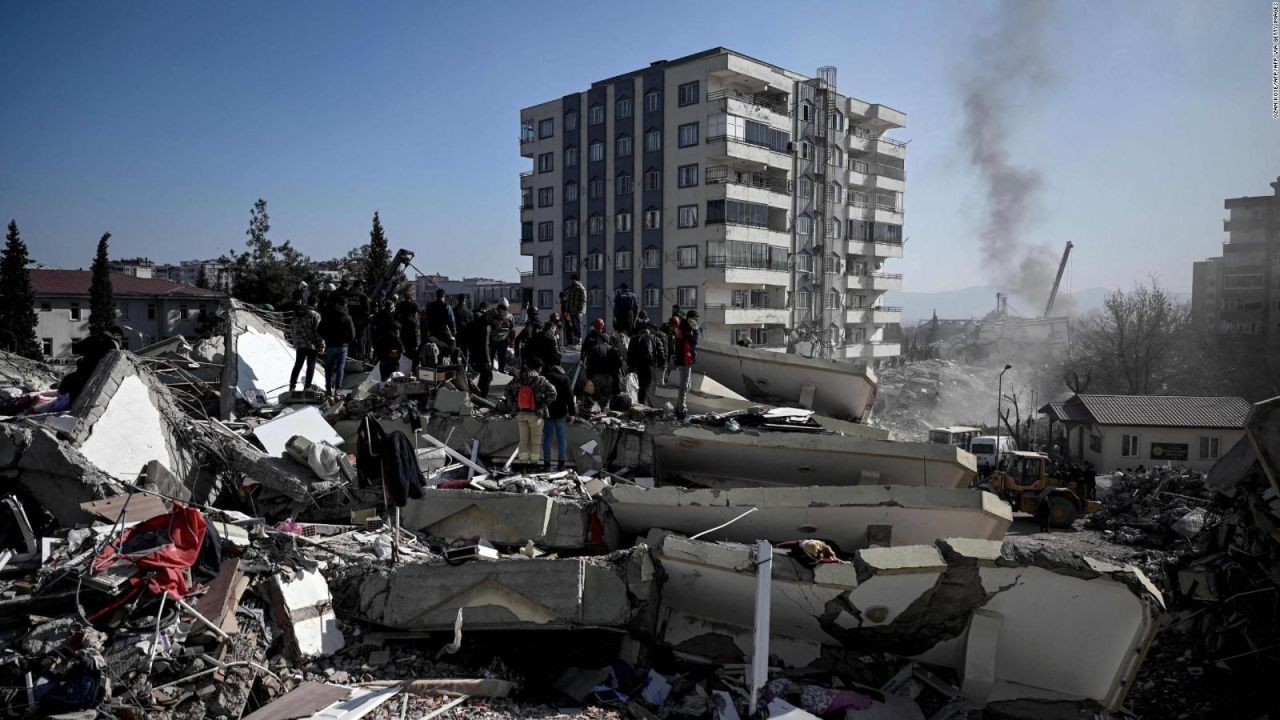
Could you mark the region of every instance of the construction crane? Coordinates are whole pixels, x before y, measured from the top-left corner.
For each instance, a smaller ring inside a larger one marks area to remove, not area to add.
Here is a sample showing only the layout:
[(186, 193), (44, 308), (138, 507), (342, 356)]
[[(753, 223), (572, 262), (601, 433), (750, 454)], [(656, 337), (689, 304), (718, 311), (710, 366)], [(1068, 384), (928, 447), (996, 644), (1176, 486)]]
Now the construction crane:
[(1058, 270), (1049, 295), (1042, 318), (1048, 318), (1053, 308), (1059, 288), (1061, 280), (1065, 270), (1069, 255), (1073, 247), (1073, 243), (1068, 241), (1065, 246)]

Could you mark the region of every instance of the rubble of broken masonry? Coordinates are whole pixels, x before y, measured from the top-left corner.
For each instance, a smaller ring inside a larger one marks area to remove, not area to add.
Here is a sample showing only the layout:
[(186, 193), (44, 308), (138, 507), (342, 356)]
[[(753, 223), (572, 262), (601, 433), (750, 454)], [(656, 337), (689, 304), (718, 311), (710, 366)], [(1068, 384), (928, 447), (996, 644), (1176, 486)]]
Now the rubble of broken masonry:
[[(1207, 477), (1168, 467), (1098, 478), (1103, 510), (1076, 524), (1119, 551), (1091, 553), (1045, 540), (1019, 542), (1010, 505), (975, 487), (974, 457), (949, 446), (903, 441), (867, 423), (876, 379), (847, 365), (801, 362), (779, 369), (770, 387), (810, 386), (805, 409), (756, 392), (724, 368), (751, 362), (754, 349), (702, 346), (687, 420), (672, 416), (676, 388), (660, 385), (650, 406), (583, 407), (568, 428), (570, 456), (563, 470), (518, 460), (519, 427), (502, 398), (512, 376), (499, 372), (483, 396), (462, 367), (402, 368), (389, 378), (359, 360), (349, 360), (341, 399), (287, 387), (295, 353), (277, 316), (238, 303), (223, 313), (221, 335), (192, 345), (180, 340), (102, 358), (75, 397), (59, 396), (52, 369), (0, 356), (4, 416), (0, 429), (0, 693), (9, 716), (168, 718), (785, 718), (1076, 717), (1096, 713), (1205, 718), (1228, 706), (1221, 687), (1254, 687), (1275, 668), (1280, 501), (1275, 493), (1277, 429), (1266, 403), (1256, 409), (1245, 439)], [(573, 376), (577, 353), (563, 349), (564, 366)]]

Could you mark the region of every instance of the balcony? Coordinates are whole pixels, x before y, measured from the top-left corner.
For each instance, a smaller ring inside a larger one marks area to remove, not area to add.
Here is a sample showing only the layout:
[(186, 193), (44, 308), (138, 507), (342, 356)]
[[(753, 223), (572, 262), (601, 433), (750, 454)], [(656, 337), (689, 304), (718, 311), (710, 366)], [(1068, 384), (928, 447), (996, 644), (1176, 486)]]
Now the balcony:
[(520, 271), (520, 284), (522, 288), (534, 288), (534, 273), (531, 271)]
[(902, 275), (889, 273), (872, 273), (859, 275), (851, 274), (845, 276), (845, 289), (854, 290), (864, 290), (887, 291), (902, 289)]
[(880, 325), (894, 323), (901, 323), (902, 307), (890, 306), (877, 306), (875, 307), (855, 307), (846, 309), (846, 322), (854, 324), (869, 323)]
[(783, 177), (777, 177), (764, 174), (741, 170), (724, 165), (706, 167), (704, 183), (708, 185), (725, 184), (763, 190), (771, 193), (783, 195), (790, 195), (792, 188), (792, 183)]
[(904, 159), (906, 151), (906, 143), (886, 137), (881, 137), (875, 140), (872, 148), (877, 154), (900, 159)]
[(875, 342), (870, 341), (850, 343), (839, 348), (840, 356), (846, 359), (863, 359), (861, 360), (895, 357), (901, 355), (901, 345), (897, 342)]
[(881, 258), (903, 258), (903, 242), (893, 242), (861, 240), (847, 240), (845, 249), (848, 254)]
[(785, 117), (790, 117), (789, 109), (783, 100), (763, 95), (753, 94), (731, 89), (724, 89), (710, 92), (706, 96), (707, 102), (724, 101), (731, 101), (763, 109)]
[(850, 201), (849, 218), (854, 219), (870, 220), (876, 222), (898, 224), (903, 223), (903, 212), (885, 205), (872, 205), (866, 201)]
[(789, 312), (785, 307), (777, 306), (736, 306), (725, 304), (706, 304), (704, 310), (703, 318), (706, 322), (730, 325), (774, 324), (787, 324)]
[(792, 153), (771, 147), (765, 144), (744, 139), (725, 135), (707, 137), (705, 142), (709, 147), (710, 158), (729, 158), (745, 160), (763, 165), (784, 165), (789, 167), (792, 160)]
[(520, 243), (520, 254), (523, 256), (534, 256), (534, 243), (532, 238), (521, 238)]
[(785, 285), (788, 280), (790, 269), (787, 259), (776, 258), (770, 259), (708, 254), (704, 264), (713, 278), (719, 275), (724, 283), (733, 284), (772, 285)]

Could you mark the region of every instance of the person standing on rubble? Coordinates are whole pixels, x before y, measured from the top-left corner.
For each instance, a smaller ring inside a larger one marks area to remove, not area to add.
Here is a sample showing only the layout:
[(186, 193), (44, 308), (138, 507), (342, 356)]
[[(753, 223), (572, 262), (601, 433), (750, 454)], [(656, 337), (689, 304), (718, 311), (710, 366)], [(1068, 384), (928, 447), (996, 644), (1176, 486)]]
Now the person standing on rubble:
[[(603, 320), (597, 319), (593, 333), (597, 338), (582, 355), (588, 381), (588, 393), (600, 407), (602, 411), (607, 411), (613, 398), (620, 390), (622, 383), (623, 362), (622, 355), (612, 341), (602, 332)], [(593, 339), (590, 334), (584, 342), (584, 346)]]
[(374, 317), (372, 333), (372, 357), (379, 370), (379, 375), (383, 382), (387, 382), (393, 373), (400, 369), (400, 359), (405, 350), (402, 339), (401, 328), (397, 322), (390, 301), (385, 301), (383, 309)]
[(648, 324), (647, 321), (640, 327), (637, 333), (631, 340), (627, 355), (628, 370), (637, 376), (637, 403), (648, 406), (657, 369), (661, 366), (662, 350), (655, 328)]
[(574, 413), (574, 401), (571, 380), (560, 364), (546, 366), (544, 376), (556, 389), (556, 398), (548, 405), (548, 413), (543, 425), (542, 444), (542, 471), (550, 471), (551, 443), (554, 435), (557, 448), (557, 472), (564, 469), (567, 456), (567, 424), (572, 421)]
[(556, 327), (559, 323), (557, 316), (553, 314), (551, 320), (537, 329), (523, 344), (522, 353), (522, 360), (526, 362), (534, 357), (541, 360), (544, 368), (549, 368), (560, 365), (561, 355), (557, 346)]
[(491, 352), (491, 342), (490, 338), (492, 318), (487, 303), (481, 302), (470, 324), (462, 328), (459, 339), (460, 350), (466, 353), (468, 362), (472, 370), (477, 373), (477, 390), (479, 395), (487, 397), (494, 374)]
[(355, 338), (353, 342), (353, 352), (356, 357), (363, 359), (369, 356), (369, 326), (371, 315), (371, 305), (369, 297), (363, 291), (361, 281), (357, 279), (351, 282), (347, 295), (348, 314), (351, 316), (355, 330)]
[(399, 336), (403, 348), (403, 352), (411, 355), (411, 375), (416, 376), (419, 363), (418, 351), (420, 344), (420, 319), (421, 309), (413, 298), (412, 292), (406, 291), (402, 299), (395, 307), (395, 314), (399, 327)]
[(452, 308), (452, 313), (454, 321), (455, 336), (457, 343), (454, 354), (454, 361), (458, 363), (463, 362), (463, 340), (462, 336), (474, 319), (474, 314), (470, 306), (470, 297), (464, 293), (459, 293)]
[(60, 394), (67, 395), (70, 401), (74, 401), (83, 389), (102, 359), (112, 352), (124, 348), (124, 330), (118, 325), (112, 325), (104, 331), (95, 334), (79, 344), (77, 349), (79, 356), (74, 370), (63, 377), (58, 386)]
[(312, 385), (315, 367), (319, 354), (324, 353), (325, 347), (324, 340), (320, 337), (319, 328), (321, 317), (314, 307), (313, 300), (305, 293), (299, 290), (291, 325), (292, 337), (295, 348), (295, 362), (291, 372), (289, 384), (289, 394), (293, 394), (301, 370), (305, 362), (306, 370), (303, 385), (304, 392)]
[(675, 351), (675, 333), (683, 319), (683, 314), (678, 304), (673, 304), (670, 316), (667, 322), (662, 325), (661, 329), (665, 342), (667, 353), (663, 361), (662, 383), (664, 387), (668, 385), (669, 376)]
[(542, 419), (547, 416), (550, 404), (556, 399), (557, 391), (551, 382), (541, 374), (542, 364), (538, 358), (532, 358), (525, 365), (518, 378), (507, 386), (505, 400), (508, 410), (515, 413), (519, 432), (519, 441), (517, 457), (519, 463), (528, 466), (534, 463), (535, 444), (540, 436)]
[(526, 310), (526, 319), (524, 324), (520, 331), (515, 337), (513, 343), (513, 348), (518, 360), (523, 360), (526, 344), (532, 337), (540, 332), (543, 325), (538, 317), (538, 312), (535, 306), (529, 305)]
[(629, 288), (628, 284), (622, 283), (615, 295), (614, 302), (614, 331), (630, 334), (634, 333), (639, 303), (637, 297)]
[[(676, 416), (682, 420), (687, 416), (687, 397), (691, 384), (692, 369), (696, 359), (697, 344), (700, 338), (699, 316), (695, 310), (690, 310), (683, 318), (679, 318), (679, 325), (674, 329), (673, 364), (679, 368), (679, 389), (676, 410)], [(679, 316), (673, 314), (673, 323)]]
[(571, 345), (579, 345), (583, 339), (583, 322), (587, 308), (587, 294), (578, 274), (574, 273), (571, 277), (571, 283), (565, 291), (565, 306), (566, 342)]
[(324, 359), (326, 390), (329, 399), (336, 402), (343, 383), (348, 348), (355, 335), (354, 325), (344, 302), (331, 302), (322, 306), (318, 330), (325, 347)]
[(492, 313), (490, 340), (491, 344), (491, 354), (497, 362), (499, 371), (506, 372), (510, 357), (510, 347), (514, 332), (514, 319), (509, 310), (509, 301), (504, 297), (499, 302), (497, 307)]
[(428, 304), (425, 311), (425, 328), (426, 336), (434, 340), (440, 348), (440, 356), (453, 356), (457, 349), (457, 335), (459, 327), (453, 310), (447, 302), (445, 290), (439, 287), (435, 292), (435, 300)]

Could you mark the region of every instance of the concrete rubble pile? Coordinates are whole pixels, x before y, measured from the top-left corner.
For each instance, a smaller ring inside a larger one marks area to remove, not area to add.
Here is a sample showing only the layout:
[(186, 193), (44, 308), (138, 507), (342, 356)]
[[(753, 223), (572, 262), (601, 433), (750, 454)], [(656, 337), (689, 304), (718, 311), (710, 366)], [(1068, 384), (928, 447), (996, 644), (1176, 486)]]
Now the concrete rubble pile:
[[(984, 367), (967, 365), (947, 360), (931, 359), (878, 370), (879, 387), (872, 421), (873, 425), (893, 431), (900, 438), (922, 440), (927, 439), (929, 428), (961, 424), (981, 426), (989, 422), (988, 406), (997, 393), (996, 374)], [(1011, 387), (1017, 370), (1006, 381), (1006, 387)]]
[(14, 415), (0, 423), (0, 488), (5, 544), (0, 551), (0, 688), (8, 707), (45, 715), (187, 718), (525, 717), (802, 718), (1036, 717), (1121, 710), (1165, 614), (1163, 595), (1136, 566), (1002, 543), (1014, 517), (1007, 504), (973, 486), (974, 458), (954, 448), (895, 440), (885, 431), (800, 408), (764, 406), (725, 390), (720, 378), (699, 377), (687, 422), (660, 406), (593, 413), (568, 425), (572, 461), (560, 472), (515, 464), (518, 428), (500, 401), (506, 375), (482, 398), (460, 368), (444, 366), (382, 377), (353, 359), (341, 401), (286, 388), (293, 350), (275, 322), (245, 305), (228, 314), (227, 336), (189, 351), (222, 386), (221, 417), (182, 399), (152, 361), (117, 351), (100, 362), (85, 389), (64, 411)]

